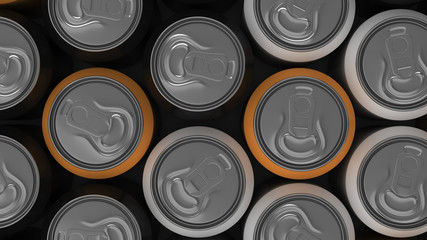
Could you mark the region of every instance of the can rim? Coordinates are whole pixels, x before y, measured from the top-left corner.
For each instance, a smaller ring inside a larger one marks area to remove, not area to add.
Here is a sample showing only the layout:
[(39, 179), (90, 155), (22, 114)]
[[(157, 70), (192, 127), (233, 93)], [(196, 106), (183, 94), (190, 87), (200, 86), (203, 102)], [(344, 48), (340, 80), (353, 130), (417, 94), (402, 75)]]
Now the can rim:
[[(275, 73), (262, 82), (253, 93), (249, 100), (245, 111), (243, 124), (245, 139), (252, 153), (258, 161), (261, 164), (270, 171), (280, 176), (292, 179), (307, 179), (316, 177), (324, 174), (332, 169), (341, 162), (349, 150), (353, 140), (355, 132), (355, 128), (356, 122), (354, 110), (350, 100), (344, 90), (337, 82), (327, 75), (315, 70), (303, 68), (293, 68)], [(275, 84), (287, 78), (298, 77), (298, 76), (311, 77), (319, 80), (330, 86), (340, 97), (346, 109), (348, 122), (347, 135), (339, 152), (337, 152), (333, 159), (318, 168), (306, 171), (297, 171), (280, 166), (266, 156), (258, 143), (256, 133), (254, 128), (255, 122), (256, 110), (259, 102), (265, 93)]]
[[(81, 70), (70, 75), (63, 80), (54, 88), (47, 101), (43, 112), (42, 125), (43, 134), (47, 147), (57, 162), (69, 171), (82, 177), (96, 179), (101, 179), (113, 177), (124, 173), (138, 163), (147, 150), (152, 140), (154, 129), (154, 118), (152, 108), (146, 95), (136, 82), (124, 74), (114, 70), (103, 68), (90, 68)], [(59, 93), (71, 83), (79, 79), (90, 76), (100, 76), (109, 78), (117, 81), (122, 84), (133, 94), (141, 109), (144, 126), (142, 130), (141, 137), (144, 141), (140, 141), (128, 158), (118, 165), (109, 169), (94, 171), (80, 168), (74, 165), (63, 158), (55, 146), (50, 131), (50, 118), (51, 110), (55, 100)]]
[(32, 69), (31, 74), (30, 84), (26, 88), (18, 97), (13, 99), (13, 100), (0, 105), (0, 111), (3, 110), (9, 109), (17, 105), (22, 102), (30, 95), (32, 91), (35, 87), (39, 77), (41, 68), (40, 57), (40, 53), (38, 49), (37, 45), (34, 39), (30, 33), (20, 24), (14, 20), (6, 17), (0, 16), (0, 21), (2, 21), (12, 28), (14, 28), (26, 41), (30, 47), (33, 55), (33, 65), (34, 69)]
[(403, 111), (400, 109), (393, 109), (379, 103), (368, 94), (365, 87), (363, 85), (363, 79), (360, 79), (360, 75), (358, 72), (358, 63), (357, 61), (361, 46), (366, 36), (369, 35), (372, 29), (376, 28), (376, 26), (384, 23), (390, 20), (398, 18), (410, 18), (417, 19), (424, 22), (427, 22), (427, 16), (421, 13), (412, 10), (400, 9), (396, 9), (379, 13), (370, 18), (360, 25), (351, 38), (345, 51), (344, 64), (345, 79), (352, 94), (363, 107), (371, 113), (378, 117), (393, 120), (409, 120), (420, 117), (427, 113), (427, 105), (415, 109)]
[(281, 60), (293, 62), (307, 62), (319, 59), (327, 55), (336, 49), (345, 39), (352, 27), (355, 15), (355, 0), (348, 0), (348, 14), (341, 28), (331, 40), (319, 48), (307, 51), (297, 51), (279, 46), (268, 38), (264, 33), (258, 23), (255, 8), (255, 0), (244, 0), (244, 19), (251, 35), (257, 43), (260, 46), (271, 55)]
[[(123, 213), (131, 222), (132, 226), (132, 230), (135, 230), (136, 239), (141, 239), (140, 228), (139, 230), (139, 225), (135, 217), (126, 206), (117, 200), (111, 197), (99, 194), (87, 194), (89, 195), (84, 195), (73, 199), (64, 204), (55, 214), (51, 220), (48, 227), (47, 235), (48, 239), (55, 232), (56, 226), (62, 218), (64, 214), (77, 205), (85, 202), (94, 201), (92, 200), (102, 201), (115, 207)], [(134, 229), (137, 228), (137, 231)]]
[[(144, 170), (142, 180), (144, 196), (148, 206), (153, 214), (160, 223), (173, 232), (189, 237), (207, 237), (219, 234), (225, 231), (235, 224), (242, 217), (249, 206), (252, 197), (254, 185), (254, 181), (253, 170), (249, 158), (244, 150), (237, 141), (227, 134), (219, 130), (213, 128), (200, 126), (194, 126), (180, 129), (171, 133), (164, 138), (154, 147), (147, 160)], [(151, 178), (158, 156), (160, 156), (164, 149), (159, 145), (167, 146), (180, 139), (184, 136), (194, 136), (192, 135), (204, 136), (219, 139), (228, 146), (236, 155), (240, 161), (243, 172), (245, 184), (241, 200), (234, 213), (234, 214), (220, 224), (206, 229), (191, 229), (177, 224), (166, 217), (156, 203), (152, 193), (153, 192), (152, 187)]]
[(5, 220), (6, 224), (0, 221), (0, 229), (3, 229), (9, 227), (23, 219), (31, 210), (35, 203), (38, 197), (40, 188), (40, 175), (37, 164), (32, 155), (27, 149), (27, 148), (16, 140), (10, 137), (4, 135), (0, 135), (0, 140), (14, 147), (25, 156), (29, 164), (34, 175), (33, 176), (34, 185), (30, 196), (23, 209), (17, 215), (6, 221)]
[(354, 227), (349, 213), (343, 204), (338, 198), (328, 191), (322, 188), (312, 184), (302, 183), (291, 183), (279, 186), (271, 190), (264, 195), (258, 200), (250, 211), (248, 215), (244, 226), (243, 235), (244, 239), (255, 239), (255, 233), (256, 227), (259, 219), (267, 208), (272, 204), (278, 200), (287, 196), (299, 194), (306, 194), (317, 197), (323, 199), (331, 204), (342, 217), (343, 222), (346, 227), (348, 235), (348, 240), (355, 240), (355, 234)]
[[(241, 86), (245, 76), (246, 60), (246, 55), (240, 40), (232, 29), (217, 19), (201, 15), (199, 16), (192, 16), (183, 18), (176, 21), (163, 30), (156, 40), (150, 55), (150, 67), (152, 80), (157, 90), (162, 96), (165, 99), (174, 106), (187, 111), (196, 112), (206, 112), (221, 107), (234, 96)], [(225, 34), (231, 41), (235, 47), (240, 63), (239, 73), (237, 75), (237, 80), (225, 95), (214, 101), (203, 105), (197, 105), (183, 102), (172, 95), (164, 88), (159, 80), (158, 71), (159, 67), (157, 66), (158, 54), (162, 49), (162, 45), (168, 34), (186, 24), (191, 24), (195, 22), (208, 24), (217, 28)]]
[(358, 180), (360, 171), (359, 170), (363, 163), (366, 155), (371, 151), (372, 147), (385, 140), (391, 138), (398, 136), (398, 135), (418, 137), (422, 139), (427, 139), (427, 132), (413, 127), (401, 126), (395, 126), (378, 130), (371, 134), (358, 145), (350, 157), (347, 168), (345, 170), (345, 193), (352, 209), (361, 221), (375, 231), (387, 236), (394, 237), (412, 237), (423, 233), (427, 231), (427, 224), (423, 226), (414, 228), (404, 229), (397, 229), (379, 222), (367, 211), (362, 200), (362, 197), (358, 190)]

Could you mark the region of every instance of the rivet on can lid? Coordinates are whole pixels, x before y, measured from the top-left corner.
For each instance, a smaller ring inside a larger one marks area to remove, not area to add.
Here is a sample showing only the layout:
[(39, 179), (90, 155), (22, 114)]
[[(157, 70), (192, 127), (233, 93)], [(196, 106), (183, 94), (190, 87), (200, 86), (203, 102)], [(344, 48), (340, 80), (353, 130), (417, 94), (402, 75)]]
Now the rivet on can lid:
[(32, 156), (25, 147), (16, 141), (6, 136), (0, 136), (0, 211), (0, 229), (8, 227), (14, 224), (23, 218), (31, 209), (37, 198), (40, 185), (40, 179), (38, 169), (35, 161)]
[(95, 52), (106, 51), (115, 48), (124, 42), (133, 34), (139, 23), (142, 15), (143, 7), (143, 0), (84, 0), (78, 1), (56, 0), (49, 0), (48, 4), (49, 18), (59, 36), (72, 46), (84, 51)]
[(219, 107), (232, 97), (239, 88), (244, 77), (245, 63), (245, 56), (243, 48), (235, 34), (227, 26), (216, 20), (205, 17), (190, 17), (178, 21), (169, 26), (159, 37), (156, 42), (151, 55), (151, 71), (154, 82), (160, 93), (172, 104), (182, 109), (195, 112), (206, 111)]
[(58, 211), (51, 222), (48, 231), (48, 239), (100, 239), (104, 240), (115, 239), (131, 239), (140, 240), (142, 239), (138, 222), (128, 208), (116, 200), (106, 196), (100, 195), (86, 195), (76, 198), (69, 202)]
[(0, 17), (0, 31), (3, 35), (0, 39), (0, 110), (4, 110), (12, 107), (16, 105), (26, 98), (31, 92), (36, 84), (40, 69), (40, 56), (36, 44), (31, 36), (26, 29), (16, 22), (10, 19)]

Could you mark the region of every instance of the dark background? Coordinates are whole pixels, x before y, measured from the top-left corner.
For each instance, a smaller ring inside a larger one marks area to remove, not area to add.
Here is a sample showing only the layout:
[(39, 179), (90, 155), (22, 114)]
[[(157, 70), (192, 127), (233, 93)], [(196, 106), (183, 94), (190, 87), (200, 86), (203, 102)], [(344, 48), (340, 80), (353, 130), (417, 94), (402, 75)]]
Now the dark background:
[[(153, 19), (146, 35), (134, 51), (115, 61), (104, 63), (90, 63), (78, 59), (59, 48), (46, 31), (54, 58), (52, 67), (53, 71), (53, 77), (49, 89), (41, 102), (28, 113), (16, 119), (10, 120), (0, 120), (0, 128), (9, 128), (9, 126), (19, 129), (34, 137), (47, 150), (42, 139), (41, 120), (43, 105), (50, 92), (63, 78), (76, 71), (91, 67), (105, 67), (117, 70), (129, 76), (139, 83), (151, 100), (155, 113), (155, 120), (156, 124), (155, 136), (148, 151), (140, 162), (134, 167), (120, 176), (106, 180), (89, 180), (71, 174), (63, 169), (53, 160), (48, 158), (55, 173), (54, 181), (55, 190), (50, 199), (44, 215), (41, 219), (20, 232), (9, 237), (0, 237), (0, 239), (38, 239), (42, 237), (49, 220), (48, 211), (54, 211), (54, 203), (61, 199), (63, 195), (79, 186), (89, 183), (102, 183), (117, 185), (129, 181), (132, 193), (143, 207), (150, 220), (154, 239), (182, 239), (163, 227), (151, 214), (145, 204), (141, 184), (143, 168), (147, 157), (152, 148), (166, 135), (176, 130), (190, 126), (209, 126), (226, 132), (239, 142), (246, 151), (251, 160), (255, 177), (255, 187), (253, 203), (268, 189), (275, 185), (293, 182), (298, 182), (276, 176), (262, 167), (251, 154), (244, 139), (242, 128), (243, 112), (252, 91), (265, 79), (278, 71), (295, 67), (304, 67), (318, 70), (332, 76), (338, 83), (343, 84), (343, 80), (340, 74), (339, 64), (346, 41), (330, 55), (311, 63), (299, 64), (286, 63), (269, 58), (266, 53), (259, 49), (246, 29), (243, 20), (243, 0), (153, 0), (154, 12)], [(147, 79), (143, 74), (149, 67), (146, 60), (151, 51), (151, 41), (164, 26), (173, 19), (177, 19), (183, 13), (193, 15), (210, 12), (214, 15), (221, 15), (226, 24), (230, 24), (240, 29), (250, 44), (253, 56), (253, 63), (249, 72), (250, 87), (237, 106), (232, 110), (215, 119), (199, 120), (185, 120), (163, 109), (151, 98), (152, 94), (147, 89)], [(360, 138), (360, 133), (383, 127), (404, 125), (413, 126), (427, 130), (426, 115), (422, 118), (409, 121), (398, 122), (376, 119), (365, 114), (356, 107), (357, 122), (356, 139)], [(407, 8), (426, 13), (427, 0), (417, 4), (410, 4), (399, 6), (377, 4), (375, 0), (357, 0), (355, 23), (352, 30), (369, 17), (381, 11), (393, 8)], [(339, 167), (329, 173), (320, 177), (302, 182), (313, 183), (327, 189), (344, 201), (343, 197), (335, 186), (343, 181), (339, 176)], [(43, 17), (41, 0), (35, 0), (40, 2), (36, 7), (12, 9), (34, 20), (46, 30), (47, 26)], [(208, 239), (242, 239), (243, 226), (247, 213), (238, 223), (223, 234)], [(366, 235), (375, 234), (359, 221), (349, 208), (355, 226), (357, 239), (367, 239)], [(427, 239), (426, 233), (417, 239)]]

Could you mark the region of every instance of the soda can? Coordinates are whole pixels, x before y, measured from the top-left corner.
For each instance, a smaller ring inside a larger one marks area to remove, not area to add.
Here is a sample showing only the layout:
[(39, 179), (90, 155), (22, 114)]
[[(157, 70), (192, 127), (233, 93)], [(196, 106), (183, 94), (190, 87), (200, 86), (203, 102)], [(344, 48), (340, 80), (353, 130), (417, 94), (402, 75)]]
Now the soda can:
[(382, 12), (368, 19), (354, 33), (349, 42), (345, 52), (344, 67), (345, 79), (351, 93), (364, 110), (373, 116), (393, 120), (408, 120), (420, 117), (427, 113), (427, 69), (426, 65), (427, 57), (425, 41), (427, 37), (427, 16), (415, 11), (399, 9)]
[(355, 132), (355, 115), (351, 102), (344, 90), (330, 77), (320, 72), (310, 69), (296, 68), (279, 72), (271, 76), (261, 83), (250, 98), (245, 111), (243, 124), (245, 137), (251, 151), (258, 161), (267, 169), (280, 176), (293, 179), (307, 179), (319, 176), (329, 171), (339, 164), (350, 148)]
[(2, 126), (0, 132), (0, 232), (0, 237), (2, 238), (16, 233), (26, 228), (40, 218), (44, 212), (51, 194), (52, 178), (51, 168), (46, 153), (35, 139), (24, 133), (10, 126)]
[(89, 68), (72, 74), (59, 83), (47, 100), (43, 114), (43, 133), (46, 144), (54, 158), (67, 170), (82, 177), (91, 178), (108, 178), (119, 175), (134, 166), (142, 157), (147, 150), (153, 136), (154, 122), (152, 109), (149, 100), (141, 88), (132, 79), (121, 73), (114, 70), (102, 68)]
[(323, 188), (311, 184), (297, 183), (287, 184), (275, 188), (264, 195), (257, 201), (249, 213), (245, 222), (243, 240), (250, 240), (294, 239), (302, 239), (313, 240), (317, 239), (340, 240), (355, 240), (355, 235), (353, 223), (347, 210), (338, 198)]
[(375, 131), (362, 140), (355, 148), (345, 169), (345, 195), (351, 207), (362, 222), (375, 231), (384, 235), (401, 238), (416, 236), (427, 232), (427, 209), (425, 205), (426, 195), (425, 196), (427, 179), (425, 173), (427, 169), (427, 132), (411, 127), (396, 126)]
[(278, 59), (290, 62), (306, 62), (316, 60), (327, 55), (337, 48), (344, 40), (348, 34), (352, 26), (355, 14), (355, 0), (332, 0), (328, 1), (312, 0), (286, 0), (282, 1), (274, 0), (244, 0), (244, 18), (247, 27), (254, 40), (264, 51)]
[(52, 70), (51, 65), (51, 55), (49, 46), (46, 43), (47, 41), (42, 34), (38, 26), (22, 16), (12, 12), (0, 10), (0, 31), (3, 35), (0, 39), (0, 118), (13, 118), (23, 114), (35, 106), (38, 101), (43, 97), (49, 84)]
[(247, 84), (248, 61), (244, 41), (239, 34), (218, 20), (203, 16), (192, 16), (178, 20), (167, 27), (159, 36), (154, 44), (151, 54), (150, 63), (151, 79), (150, 83), (154, 95), (161, 106), (181, 117), (198, 119), (218, 116), (236, 105)]
[(66, 195), (61, 199), (57, 203), (51, 211), (45, 226), (46, 229), (45, 234), (47, 240), (65, 240), (78, 239), (89, 240), (93, 239), (100, 240), (151, 240), (151, 224), (144, 210), (133, 196), (116, 187), (102, 184), (93, 184), (81, 187)]
[(95, 62), (102, 62), (114, 60), (122, 57), (134, 49), (139, 43), (146, 32), (152, 17), (153, 10), (151, 0), (91, 0), (83, 1), (53, 0), (45, 0), (47, 12), (45, 16), (46, 21), (50, 28), (52, 38), (57, 42), (57, 44), (70, 54), (80, 59)]
[(233, 138), (221, 131), (211, 128), (198, 126), (181, 129), (169, 134), (158, 143), (150, 154), (144, 169), (142, 184), (146, 201), (151, 211), (160, 223), (170, 230), (183, 236), (200, 238), (213, 236), (225, 231), (234, 225), (242, 217), (249, 205), (253, 193), (254, 181), (252, 166), (244, 150)]

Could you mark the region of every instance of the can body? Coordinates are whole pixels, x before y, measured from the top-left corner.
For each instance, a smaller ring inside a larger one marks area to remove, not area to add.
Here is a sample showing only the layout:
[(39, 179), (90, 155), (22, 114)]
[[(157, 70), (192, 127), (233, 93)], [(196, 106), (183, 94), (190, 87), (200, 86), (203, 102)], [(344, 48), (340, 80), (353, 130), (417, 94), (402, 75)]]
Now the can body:
[(151, 0), (114, 0), (92, 1), (68, 1), (44, 0), (46, 10), (45, 15), (45, 19), (49, 26), (51, 36), (61, 48), (78, 58), (86, 61), (99, 62), (111, 61), (123, 57), (128, 58), (129, 53), (135, 49), (147, 31), (154, 15), (154, 10)]
[(344, 90), (331, 78), (324, 74), (314, 70), (300, 68), (282, 71), (267, 78), (253, 93), (246, 108), (243, 125), (245, 137), (251, 151), (260, 163), (270, 171), (283, 177), (295, 179), (305, 179), (317, 177), (331, 170), (344, 158), (352, 142), (355, 130), (355, 117), (352, 105)]
[(45, 238), (49, 240), (58, 239), (90, 239), (92, 238), (105, 240), (114, 239), (132, 239), (137, 240), (152, 239), (151, 225), (148, 216), (137, 200), (132, 196), (123, 190), (110, 185), (100, 184), (89, 184), (78, 188), (64, 196), (56, 204), (51, 210), (49, 218), (45, 222), (46, 233)]
[(427, 139), (427, 133), (422, 130), (410, 127), (397, 126), (378, 130), (368, 135), (355, 149), (351, 156), (345, 171), (345, 193), (351, 207), (362, 222), (375, 231), (391, 237), (412, 237), (427, 232), (427, 211), (424, 204), (425, 198), (424, 194), (425, 182), (425, 167)]
[(234, 107), (241, 99), (250, 79), (248, 73), (251, 63), (250, 48), (248, 52), (247, 44), (238, 30), (234, 28), (230, 28), (223, 23), (213, 18), (204, 16), (189, 16), (174, 22), (165, 29), (157, 38), (152, 49), (150, 61), (150, 77), (149, 86), (154, 96), (161, 106), (167, 110), (173, 112), (180, 117), (190, 119), (204, 119), (218, 116)]
[(369, 113), (374, 116), (391, 120), (408, 120), (423, 116), (427, 113), (427, 82), (425, 76), (427, 70), (425, 63), (427, 57), (424, 52), (425, 45), (423, 39), (427, 38), (427, 25), (425, 24), (427, 17), (421, 13), (409, 10), (390, 10), (376, 15), (364, 22), (355, 32), (348, 43), (344, 59), (344, 67), (345, 79), (351, 93), (360, 105)]
[(244, 18), (247, 27), (253, 38), (260, 47), (269, 54), (281, 60), (292, 62), (306, 62), (316, 60), (325, 56), (338, 47), (343, 41), (349, 32), (352, 25), (355, 13), (355, 1), (351, 0), (323, 1), (297, 1), (293, 0), (281, 1), (267, 0), (269, 1), (253, 0), (244, 0)]
[(248, 215), (245, 223), (243, 240), (265, 240), (286, 238), (291, 239), (326, 239), (355, 240), (355, 234), (353, 224), (350, 215), (341, 202), (332, 194), (324, 189), (311, 184), (294, 183), (282, 185), (273, 189), (259, 199), (254, 205)]
[(1, 84), (0, 89), (0, 118), (14, 118), (23, 114), (36, 105), (44, 95), (50, 81), (52, 69), (51, 66), (51, 55), (50, 50), (43, 35), (38, 26), (22, 16), (15, 13), (1, 10), (0, 13), (0, 26), (3, 36), (0, 40), (0, 69), (1, 75), (0, 80)]
[(73, 173), (83, 177), (92, 178), (109, 178), (120, 174), (130, 169), (140, 160), (149, 147), (154, 131), (154, 122), (152, 109), (148, 98), (139, 86), (131, 79), (125, 75), (114, 70), (99, 68), (91, 68), (74, 73), (63, 80), (52, 92), (46, 104), (43, 115), (43, 132), (45, 141), (51, 153), (62, 166)]
[(149, 156), (143, 174), (143, 183), (144, 196), (151, 211), (158, 221), (170, 230), (181, 235), (189, 237), (208, 237), (216, 235), (230, 228), (242, 217), (248, 206), (252, 196), (254, 179), (251, 165), (246, 153), (236, 141), (226, 134), (216, 129), (205, 127), (189, 127), (174, 132), (162, 139), (155, 147)]
[(47, 156), (44, 150), (35, 139), (24, 133), (10, 126), (2, 126), (0, 133), (0, 179), (2, 188), (0, 192), (1, 203), (0, 210), (0, 237), (4, 237), (20, 231), (26, 228), (40, 218), (45, 211), (51, 194), (52, 186), (52, 174), (50, 164)]

